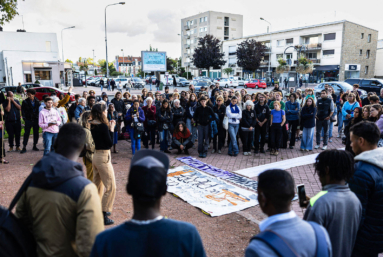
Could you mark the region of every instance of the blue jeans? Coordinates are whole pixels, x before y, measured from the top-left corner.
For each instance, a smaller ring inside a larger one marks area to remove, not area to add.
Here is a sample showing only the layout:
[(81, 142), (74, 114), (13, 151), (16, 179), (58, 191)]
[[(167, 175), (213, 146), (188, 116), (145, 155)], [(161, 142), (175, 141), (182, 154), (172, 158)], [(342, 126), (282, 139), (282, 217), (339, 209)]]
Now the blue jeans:
[(44, 156), (48, 154), (50, 152), (54, 152), (54, 148), (53, 147), (55, 140), (57, 137), (58, 133), (56, 133), (44, 132), (43, 134), (44, 152)]
[(301, 141), (301, 147), (299, 148), (307, 150), (312, 150), (313, 148), (313, 144), (315, 127), (311, 128), (303, 128), (303, 133)]
[(152, 83), (148, 83), (150, 84), (150, 91), (152, 91)]
[(233, 124), (229, 123), (228, 130), (228, 131), (230, 138), (230, 142), (229, 147), (228, 154), (237, 154), (239, 153), (239, 149), (238, 147), (236, 135), (237, 135), (239, 128), (239, 124)]
[[(333, 137), (332, 132), (333, 132), (334, 122), (331, 122), (330, 120), (329, 125), (329, 138), (332, 138)], [(324, 135), (324, 131), (322, 127), (321, 135), (322, 139)]]
[(138, 152), (141, 148), (141, 139), (135, 139), (134, 136), (134, 129), (132, 128), (128, 128), (131, 141), (132, 153), (134, 156), (136, 149)]
[(339, 112), (337, 117), (338, 125), (338, 134), (340, 134), (342, 130), (343, 125), (342, 112)]
[(192, 136), (191, 141), (194, 143), (197, 137), (197, 128), (196, 126), (192, 126), (191, 119), (187, 118), (186, 123), (187, 128), (188, 128), (191, 133)]
[(101, 85), (100, 84), (101, 92), (103, 91), (103, 86)]
[(328, 133), (330, 120), (316, 120), (316, 139), (317, 145), (320, 145), (320, 134), (323, 128), (324, 132), (323, 143), (324, 146), (327, 145), (329, 136), (329, 131)]
[(168, 130), (164, 130), (159, 132), (160, 140), (160, 150), (163, 151), (167, 150), (168, 148), (168, 139), (167, 141)]

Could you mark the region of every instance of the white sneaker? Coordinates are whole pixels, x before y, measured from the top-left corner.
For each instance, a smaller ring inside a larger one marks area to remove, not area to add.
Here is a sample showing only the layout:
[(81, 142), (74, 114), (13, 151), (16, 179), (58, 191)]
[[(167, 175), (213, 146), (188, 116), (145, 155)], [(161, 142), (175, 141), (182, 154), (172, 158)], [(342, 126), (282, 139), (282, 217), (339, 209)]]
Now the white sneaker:
[(322, 150), (326, 150), (327, 149), (327, 145), (324, 145), (322, 148)]
[(338, 133), (337, 138), (340, 138), (341, 136), (341, 134), (339, 134)]
[(315, 149), (317, 149), (321, 146), (319, 145), (317, 145), (316, 144)]
[(251, 152), (247, 152), (249, 157), (250, 155), (251, 157)]
[(244, 155), (247, 156), (249, 154), (246, 152), (244, 152)]
[(329, 142), (333, 142), (333, 140), (331, 139), (329, 139)]

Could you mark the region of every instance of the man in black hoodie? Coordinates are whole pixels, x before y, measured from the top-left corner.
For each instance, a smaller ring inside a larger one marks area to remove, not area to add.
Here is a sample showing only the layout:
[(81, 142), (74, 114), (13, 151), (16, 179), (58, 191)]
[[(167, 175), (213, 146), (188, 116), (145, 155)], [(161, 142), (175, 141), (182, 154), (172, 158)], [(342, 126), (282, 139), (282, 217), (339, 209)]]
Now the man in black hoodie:
[(15, 215), (30, 229), (36, 239), (38, 256), (64, 256), (68, 257), (83, 256), (89, 256), (97, 234), (104, 230), (104, 222), (101, 207), (101, 202), (95, 185), (83, 176), (82, 164), (76, 162), (85, 144), (85, 131), (80, 125), (73, 123), (67, 123), (60, 129), (55, 144), (55, 150), (42, 158), (33, 168), (31, 175), (32, 180), (29, 186), (18, 201)]
[[(258, 102), (254, 107), (255, 114), (256, 120), (255, 133), (254, 144), (255, 148), (254, 153), (256, 154), (260, 151), (261, 153), (265, 153), (264, 149), (264, 145), (265, 145), (268, 123), (267, 122), (269, 118), (270, 114), (270, 110), (266, 103), (266, 97), (263, 93), (259, 93), (258, 96)], [(261, 137), (261, 142), (259, 142), (259, 137)]]
[(26, 151), (26, 147), (29, 139), (30, 131), (33, 127), (33, 150), (35, 151), (39, 151), (39, 150), (36, 146), (38, 142), (39, 136), (39, 122), (38, 124), (39, 116), (39, 110), (40, 104), (39, 100), (35, 97), (36, 91), (33, 89), (27, 89), (26, 93), (27, 93), (28, 98), (23, 101), (21, 109), (22, 109), (22, 116), (25, 123), (24, 133), (23, 148), (21, 152), (19, 153), (25, 153)]
[(213, 111), (210, 107), (206, 105), (207, 101), (207, 97), (203, 96), (199, 100), (201, 105), (197, 108), (195, 112), (193, 117), (194, 121), (198, 124), (198, 149), (199, 157), (204, 158), (206, 158), (209, 144), (210, 124), (210, 122), (214, 120), (215, 119), (215, 115)]

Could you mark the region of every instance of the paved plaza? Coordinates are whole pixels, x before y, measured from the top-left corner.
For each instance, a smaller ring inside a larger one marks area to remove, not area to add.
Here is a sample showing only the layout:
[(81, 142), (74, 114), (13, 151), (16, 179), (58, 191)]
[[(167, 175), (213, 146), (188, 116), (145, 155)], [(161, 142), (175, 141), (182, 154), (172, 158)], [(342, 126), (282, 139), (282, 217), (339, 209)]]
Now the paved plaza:
[[(243, 256), (246, 247), (251, 237), (259, 232), (258, 223), (267, 217), (261, 211), (259, 206), (252, 207), (245, 210), (213, 218), (204, 214), (201, 210), (168, 193), (163, 199), (161, 212), (165, 217), (189, 222), (195, 225), (200, 233), (208, 256)], [(9, 205), (16, 192), (33, 167), (43, 155), (42, 139), (40, 135), (38, 147), (41, 151), (37, 152), (32, 151), (31, 137), (25, 155), (17, 152), (6, 153), (10, 164), (0, 166), (0, 181), (1, 185), (0, 200), (1, 205)], [(240, 154), (236, 157), (227, 156), (227, 144), (223, 149), (221, 154), (210, 154), (210, 147), (208, 157), (204, 159), (198, 158), (197, 148), (190, 149), (190, 156), (199, 159), (203, 162), (222, 169), (232, 172), (243, 169), (304, 156), (320, 152), (322, 150), (314, 150), (306, 153), (299, 151), (299, 141), (293, 149), (281, 149), (279, 156), (272, 156), (268, 153), (249, 156), (244, 156), (242, 152), (242, 145), (240, 145)], [(133, 214), (133, 208), (131, 198), (125, 191), (130, 163), (132, 156), (130, 142), (119, 141), (117, 146), (119, 153), (111, 155), (116, 177), (117, 191), (112, 217), (118, 225), (131, 218)], [(307, 196), (313, 196), (320, 191), (320, 182), (314, 173), (313, 164), (302, 166), (298, 166), (288, 169), (294, 178), (296, 184), (305, 184)], [(175, 158), (187, 156), (183, 154), (177, 155), (174, 149), (169, 156), (172, 169), (183, 164)], [(340, 138), (336, 138), (337, 134), (335, 126), (333, 142), (329, 144), (329, 150), (343, 147)], [(294, 201), (291, 208), (302, 218), (305, 210), (299, 207), (298, 201)], [(159, 150), (157, 143), (154, 150)], [(83, 163), (81, 157), (78, 162)], [(257, 180), (257, 176), (251, 179)]]

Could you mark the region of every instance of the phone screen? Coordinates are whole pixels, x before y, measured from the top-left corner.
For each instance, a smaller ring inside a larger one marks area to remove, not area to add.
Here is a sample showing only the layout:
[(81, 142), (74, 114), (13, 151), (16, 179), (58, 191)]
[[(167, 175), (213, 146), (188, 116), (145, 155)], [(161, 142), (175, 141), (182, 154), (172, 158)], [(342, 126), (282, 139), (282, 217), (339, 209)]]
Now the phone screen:
[(304, 185), (298, 185), (297, 188), (298, 193), (299, 203), (301, 207), (305, 207), (304, 203), (302, 202), (306, 201), (306, 196), (305, 189)]

